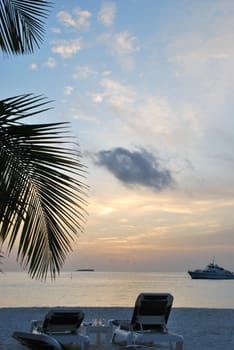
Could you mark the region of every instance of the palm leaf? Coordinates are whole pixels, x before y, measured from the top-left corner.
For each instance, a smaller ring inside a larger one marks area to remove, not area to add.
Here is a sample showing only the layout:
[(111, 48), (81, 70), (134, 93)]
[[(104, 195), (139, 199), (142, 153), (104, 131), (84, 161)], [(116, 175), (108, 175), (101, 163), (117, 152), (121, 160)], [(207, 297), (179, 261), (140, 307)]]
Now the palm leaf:
[(39, 47), (39, 44), (42, 42), (44, 33), (45, 32), (43, 19), (47, 18), (49, 12), (48, 10), (52, 3), (46, 1), (40, 0), (0, 0), (0, 47), (5, 54), (18, 54), (33, 53), (35, 47)]
[(79, 231), (82, 231), (86, 213), (84, 208), (87, 203), (84, 199), (87, 187), (83, 182), (85, 169), (81, 162), (81, 156), (72, 140), (67, 123), (23, 124), (22, 120), (30, 116), (48, 110), (47, 103), (42, 96), (22, 95), (0, 101), (0, 234), (2, 242), (8, 241), (8, 249), (10, 253), (17, 241), (18, 247), (18, 259), (24, 268), (28, 267), (30, 276), (41, 279), (46, 278), (48, 270), (53, 279), (63, 265), (67, 255), (71, 250), (71, 243)]
[[(0, 250), (0, 264), (2, 264), (2, 263), (1, 259), (5, 257), (4, 256), (1, 252)], [(0, 267), (0, 273), (3, 273), (3, 271)]]

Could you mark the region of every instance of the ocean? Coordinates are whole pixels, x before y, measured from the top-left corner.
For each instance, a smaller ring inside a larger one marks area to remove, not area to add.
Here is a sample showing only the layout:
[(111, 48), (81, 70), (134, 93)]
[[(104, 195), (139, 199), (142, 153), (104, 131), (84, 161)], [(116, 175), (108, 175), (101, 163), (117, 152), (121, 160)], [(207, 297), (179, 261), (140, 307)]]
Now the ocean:
[(33, 280), (24, 272), (10, 272), (0, 275), (1, 282), (0, 285), (1, 307), (52, 307), (59, 306), (115, 307), (133, 307), (137, 295), (142, 292), (170, 292), (174, 297), (173, 307), (218, 308), (234, 308), (234, 280), (192, 280), (186, 272), (158, 273), (160, 272), (102, 272), (98, 271), (86, 272), (80, 272), (62, 272), (54, 282), (49, 279), (45, 282)]

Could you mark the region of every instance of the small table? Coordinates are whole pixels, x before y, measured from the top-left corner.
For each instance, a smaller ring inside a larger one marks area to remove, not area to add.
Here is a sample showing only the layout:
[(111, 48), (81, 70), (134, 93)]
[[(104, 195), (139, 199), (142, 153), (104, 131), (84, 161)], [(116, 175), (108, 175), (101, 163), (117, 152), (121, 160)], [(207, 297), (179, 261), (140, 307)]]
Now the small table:
[(95, 343), (94, 345), (98, 347), (104, 342), (105, 343), (109, 343), (111, 339), (111, 333), (112, 329), (111, 326), (107, 325), (89, 325), (81, 327), (85, 329), (85, 335), (90, 336), (93, 334), (94, 336), (95, 334)]

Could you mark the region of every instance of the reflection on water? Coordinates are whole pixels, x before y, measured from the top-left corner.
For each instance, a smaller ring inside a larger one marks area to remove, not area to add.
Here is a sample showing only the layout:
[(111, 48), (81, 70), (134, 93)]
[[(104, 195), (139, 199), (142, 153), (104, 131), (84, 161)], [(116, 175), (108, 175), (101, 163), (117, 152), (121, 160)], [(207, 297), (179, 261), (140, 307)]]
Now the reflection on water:
[(1, 292), (1, 307), (43, 306), (128, 306), (132, 307), (135, 301), (137, 295), (141, 292), (170, 292), (174, 297), (174, 307), (201, 307), (224, 308), (233, 308), (234, 302), (234, 280), (225, 281), (199, 280), (192, 280), (185, 272), (179, 273), (157, 273), (113, 272), (63, 272), (53, 283), (49, 280), (45, 283), (31, 280), (26, 273), (18, 272), (10, 272), (1, 276), (0, 294)]

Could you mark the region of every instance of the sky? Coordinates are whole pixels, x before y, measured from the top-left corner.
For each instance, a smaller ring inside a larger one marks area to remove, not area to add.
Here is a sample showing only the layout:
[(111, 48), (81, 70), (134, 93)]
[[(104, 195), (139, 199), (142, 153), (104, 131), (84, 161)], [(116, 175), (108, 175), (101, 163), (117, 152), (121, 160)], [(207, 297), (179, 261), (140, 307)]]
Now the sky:
[[(1, 57), (1, 98), (27, 93), (42, 94), (52, 101), (53, 109), (38, 117), (37, 122), (53, 121), (69, 121), (80, 146), (83, 164), (87, 166), (86, 182), (90, 187), (88, 195), (88, 216), (84, 231), (73, 244), (73, 252), (66, 261), (64, 269), (91, 268), (98, 270), (121, 271), (186, 271), (191, 268), (203, 267), (215, 257), (217, 263), (234, 270), (234, 176), (234, 116), (234, 68), (234, 0), (179, 0), (119, 0), (113, 1), (91, 0), (56, 0), (46, 21), (46, 30), (44, 42), (34, 54), (25, 56)], [(12, 258), (4, 260), (5, 270), (15, 267)]]

